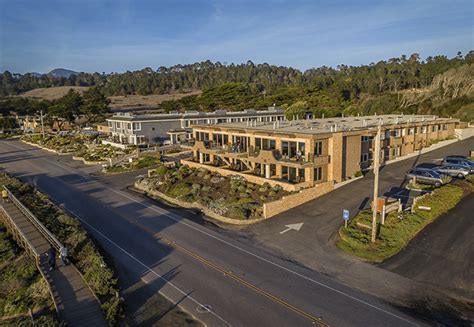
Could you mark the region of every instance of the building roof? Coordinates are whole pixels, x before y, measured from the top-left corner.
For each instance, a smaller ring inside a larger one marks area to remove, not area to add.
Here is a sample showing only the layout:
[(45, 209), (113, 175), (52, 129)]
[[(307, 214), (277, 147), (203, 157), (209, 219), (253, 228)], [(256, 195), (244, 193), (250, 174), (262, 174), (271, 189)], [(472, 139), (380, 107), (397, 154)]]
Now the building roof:
[(254, 122), (232, 123), (224, 123), (217, 125), (199, 125), (194, 127), (198, 129), (204, 127), (228, 129), (241, 129), (249, 131), (256, 131), (276, 133), (289, 133), (312, 134), (317, 134), (348, 131), (375, 129), (379, 123), (383, 126), (422, 123), (435, 123), (457, 122), (460, 120), (448, 118), (442, 118), (431, 115), (378, 115), (376, 116), (338, 117), (314, 119), (273, 122)]
[(125, 113), (117, 114), (106, 120), (115, 121), (150, 121), (173, 120), (177, 120), (185, 118), (187, 119), (212, 118), (227, 117), (225, 118), (238, 117), (242, 117), (260, 115), (264, 116), (277, 114), (282, 115), (284, 114), (284, 110), (277, 107), (270, 107), (266, 110), (262, 110), (248, 109), (241, 111), (228, 112), (227, 110), (218, 110), (211, 112), (187, 111), (183, 113), (175, 112), (160, 114), (139, 114)]

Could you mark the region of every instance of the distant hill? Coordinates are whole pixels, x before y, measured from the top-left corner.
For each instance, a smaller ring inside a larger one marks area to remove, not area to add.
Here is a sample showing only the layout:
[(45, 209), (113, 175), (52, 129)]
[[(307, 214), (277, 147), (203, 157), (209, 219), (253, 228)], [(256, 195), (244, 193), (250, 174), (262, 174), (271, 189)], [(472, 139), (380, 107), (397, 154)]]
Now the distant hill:
[(76, 75), (79, 73), (74, 71), (62, 68), (58, 68), (50, 71), (47, 75), (55, 77), (61, 77), (68, 78), (72, 75)]
[(65, 95), (71, 89), (81, 93), (88, 89), (88, 87), (74, 86), (62, 86), (58, 87), (39, 88), (28, 91), (23, 93), (18, 96), (22, 97), (46, 100), (54, 100), (59, 98)]

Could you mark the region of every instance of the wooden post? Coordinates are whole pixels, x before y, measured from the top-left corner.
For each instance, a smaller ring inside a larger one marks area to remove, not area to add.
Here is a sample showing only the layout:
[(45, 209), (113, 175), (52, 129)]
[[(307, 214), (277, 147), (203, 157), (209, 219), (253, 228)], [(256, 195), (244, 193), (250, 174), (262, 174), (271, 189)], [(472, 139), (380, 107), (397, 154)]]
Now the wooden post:
[(373, 206), (372, 210), (373, 212), (372, 225), (371, 242), (375, 242), (376, 238), (376, 222), (377, 218), (378, 200), (378, 185), (379, 173), (380, 151), (381, 127), (380, 123), (377, 128), (377, 132), (375, 140), (374, 159), (373, 171), (374, 173), (374, 179), (373, 202)]

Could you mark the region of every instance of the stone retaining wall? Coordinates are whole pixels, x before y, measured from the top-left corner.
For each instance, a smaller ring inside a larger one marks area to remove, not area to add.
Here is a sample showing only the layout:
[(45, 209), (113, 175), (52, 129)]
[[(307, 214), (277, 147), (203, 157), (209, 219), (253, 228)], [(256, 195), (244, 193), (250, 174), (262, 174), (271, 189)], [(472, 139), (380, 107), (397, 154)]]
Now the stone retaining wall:
[(83, 158), (84, 157), (79, 157), (73, 156), (72, 159), (75, 160), (81, 161), (86, 165), (94, 165), (105, 164), (108, 162), (106, 161), (88, 161)]
[(73, 153), (75, 152), (73, 152), (63, 153), (56, 150), (45, 147), (38, 144), (29, 142), (27, 141), (21, 140), (22, 142), (31, 146), (33, 146), (41, 149), (46, 151), (54, 153), (58, 155), (69, 155)]
[(297, 193), (282, 197), (281, 199), (271, 202), (263, 204), (263, 212), (264, 218), (269, 218), (283, 212), (298, 206), (314, 199), (327, 193), (332, 191), (334, 188), (334, 184), (333, 180), (328, 182), (318, 184), (314, 187), (302, 190)]
[(244, 220), (234, 219), (222, 216), (210, 210), (206, 207), (196, 202), (191, 203), (179, 200), (175, 198), (170, 197), (163, 193), (155, 190), (151, 190), (147, 187), (138, 181), (134, 183), (134, 187), (149, 194), (160, 198), (168, 202), (181, 207), (188, 208), (195, 208), (199, 209), (207, 216), (219, 221), (230, 224), (239, 225), (247, 225), (255, 223), (260, 221), (263, 219), (250, 219)]

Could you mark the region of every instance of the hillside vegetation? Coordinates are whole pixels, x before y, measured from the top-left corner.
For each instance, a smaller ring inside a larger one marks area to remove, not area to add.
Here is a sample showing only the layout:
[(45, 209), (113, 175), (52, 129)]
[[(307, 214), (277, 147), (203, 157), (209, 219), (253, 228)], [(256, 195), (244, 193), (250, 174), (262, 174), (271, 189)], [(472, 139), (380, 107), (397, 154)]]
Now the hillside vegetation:
[(89, 87), (79, 86), (60, 86), (56, 87), (44, 88), (39, 88), (28, 91), (20, 94), (21, 97), (30, 98), (41, 100), (56, 100), (66, 95), (71, 89), (82, 94)]
[(0, 96), (17, 94), (39, 87), (66, 86), (93, 86), (106, 96), (138, 96), (183, 93), (190, 90), (203, 90), (202, 94), (188, 96), (163, 102), (159, 105), (166, 110), (208, 110), (221, 109), (238, 110), (248, 108), (262, 109), (274, 104), (285, 107), (289, 117), (300, 116), (306, 111), (312, 111), (317, 116), (335, 116), (343, 114), (374, 113), (390, 113), (394, 112), (447, 114), (467, 120), (472, 120), (472, 66), (474, 62), (474, 51), (464, 56), (459, 52), (453, 59), (443, 56), (429, 57), (423, 60), (417, 53), (366, 65), (354, 66), (340, 65), (335, 68), (325, 66), (302, 71), (288, 67), (270, 65), (266, 63), (256, 64), (250, 61), (237, 65), (233, 64), (227, 65), (208, 61), (186, 65), (178, 65), (170, 67), (160, 67), (155, 70), (148, 68), (133, 72), (105, 74), (95, 74), (81, 73), (65, 78), (55, 78), (45, 75), (39, 77), (28, 74), (15, 76), (8, 72), (0, 73)]

